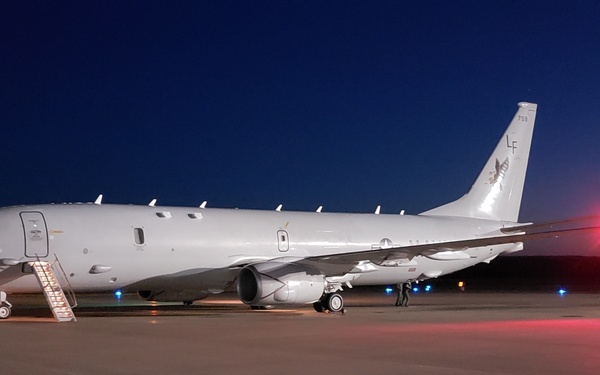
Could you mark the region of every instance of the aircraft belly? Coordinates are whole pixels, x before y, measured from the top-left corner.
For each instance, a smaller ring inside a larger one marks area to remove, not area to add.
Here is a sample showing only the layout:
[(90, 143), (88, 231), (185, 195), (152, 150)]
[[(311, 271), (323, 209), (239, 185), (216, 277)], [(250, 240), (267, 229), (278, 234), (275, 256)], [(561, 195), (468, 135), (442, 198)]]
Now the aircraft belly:
[(223, 291), (231, 286), (237, 274), (237, 270), (232, 270), (228, 268), (210, 269), (205, 269), (197, 268), (160, 276), (156, 276), (134, 282), (123, 287), (125, 290), (134, 291), (148, 289), (156, 289), (160, 288), (172, 290), (181, 289), (192, 289), (218, 292)]

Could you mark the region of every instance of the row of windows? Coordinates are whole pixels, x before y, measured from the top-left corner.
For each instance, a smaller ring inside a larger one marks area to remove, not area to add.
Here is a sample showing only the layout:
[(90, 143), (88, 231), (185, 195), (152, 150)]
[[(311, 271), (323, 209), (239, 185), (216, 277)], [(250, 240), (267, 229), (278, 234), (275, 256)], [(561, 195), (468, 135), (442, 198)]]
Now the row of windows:
[[(156, 216), (160, 218), (164, 218), (168, 219), (172, 217), (172, 214), (168, 211), (164, 211), (162, 212), (156, 212)], [(202, 219), (203, 217), (202, 213), (188, 213), (187, 216), (191, 219)]]
[[(278, 247), (280, 251), (284, 252), (289, 250), (289, 241), (287, 232), (283, 230), (279, 230), (277, 233), (278, 239)], [(134, 227), (133, 229), (134, 237), (134, 241), (137, 246), (141, 246), (145, 245), (145, 238), (144, 229), (140, 227)]]

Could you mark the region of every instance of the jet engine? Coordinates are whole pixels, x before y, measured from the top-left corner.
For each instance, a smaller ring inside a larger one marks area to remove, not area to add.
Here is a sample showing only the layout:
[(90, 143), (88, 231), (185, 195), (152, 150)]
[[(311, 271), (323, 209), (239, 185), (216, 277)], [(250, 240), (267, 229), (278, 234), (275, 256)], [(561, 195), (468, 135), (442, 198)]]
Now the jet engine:
[(166, 302), (191, 302), (197, 300), (203, 299), (207, 297), (208, 293), (204, 291), (194, 290), (144, 290), (142, 291), (138, 291), (138, 295), (143, 298), (149, 301)]
[(269, 262), (246, 266), (238, 273), (237, 292), (241, 301), (249, 305), (258, 306), (280, 304), (306, 304), (318, 301), (324, 293), (326, 283), (324, 275), (318, 271), (304, 266), (286, 263)]

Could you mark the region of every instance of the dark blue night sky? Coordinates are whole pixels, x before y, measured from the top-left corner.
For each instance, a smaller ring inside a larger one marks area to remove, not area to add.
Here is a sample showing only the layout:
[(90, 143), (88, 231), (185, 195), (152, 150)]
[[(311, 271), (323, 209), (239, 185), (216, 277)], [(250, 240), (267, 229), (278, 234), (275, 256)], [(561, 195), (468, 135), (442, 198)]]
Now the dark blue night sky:
[(600, 210), (600, 6), (593, 2), (513, 1), (430, 1), (328, 2), (230, 1), (192, 2), (118, 1), (62, 2), (7, 1), (0, 3), (0, 120), (2, 127), (0, 206), (30, 203), (92, 201), (102, 192), (106, 203), (146, 204), (155, 197), (160, 205), (197, 205), (206, 199), (211, 207), (274, 209), (281, 202), (287, 210), (313, 210), (323, 204), (325, 211), (369, 212), (382, 204), (382, 213), (417, 213), (462, 196), (467, 191), (515, 112), (518, 100), (540, 104), (520, 221), (540, 221), (593, 214)]

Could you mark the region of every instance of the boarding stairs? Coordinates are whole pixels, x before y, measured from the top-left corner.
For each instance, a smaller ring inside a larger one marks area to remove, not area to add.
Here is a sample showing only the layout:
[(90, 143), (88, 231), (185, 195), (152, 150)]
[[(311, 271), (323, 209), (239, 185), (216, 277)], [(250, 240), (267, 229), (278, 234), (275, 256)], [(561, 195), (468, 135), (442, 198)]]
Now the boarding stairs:
[(49, 306), (54, 316), (58, 322), (63, 322), (76, 321), (72, 308), (76, 306), (76, 302), (73, 294), (67, 279), (67, 290), (73, 301), (73, 305), (70, 304), (64, 291), (57, 277), (53, 267), (56, 263), (60, 272), (64, 273), (57, 258), (55, 262), (42, 261), (38, 258), (36, 261), (28, 262), (39, 282)]

